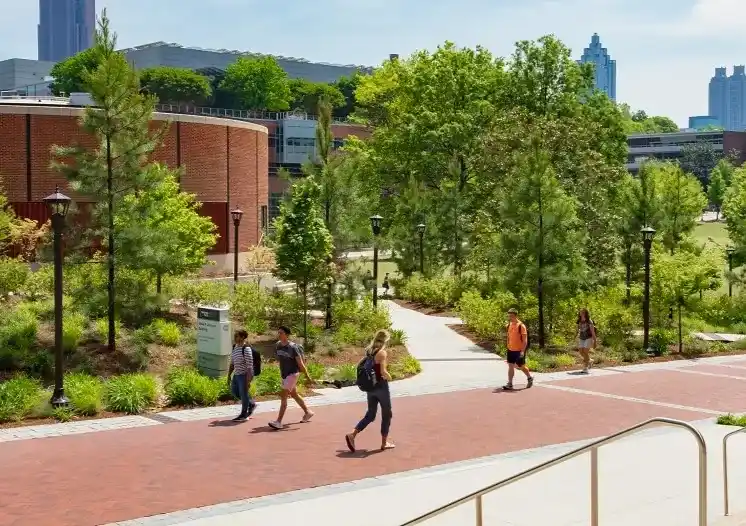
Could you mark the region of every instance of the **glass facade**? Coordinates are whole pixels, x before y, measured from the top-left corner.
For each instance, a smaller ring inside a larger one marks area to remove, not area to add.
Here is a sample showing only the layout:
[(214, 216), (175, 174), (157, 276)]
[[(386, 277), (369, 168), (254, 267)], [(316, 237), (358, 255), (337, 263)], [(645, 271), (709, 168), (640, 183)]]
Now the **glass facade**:
[(585, 48), (583, 54), (578, 62), (582, 64), (589, 63), (593, 64), (595, 68), (595, 88), (605, 92), (611, 100), (616, 100), (616, 61), (611, 58), (607, 49), (602, 46), (599, 35), (595, 33), (592, 37), (589, 47)]
[(38, 59), (42, 61), (58, 62), (92, 46), (95, 28), (95, 0), (39, 0), (38, 49)]

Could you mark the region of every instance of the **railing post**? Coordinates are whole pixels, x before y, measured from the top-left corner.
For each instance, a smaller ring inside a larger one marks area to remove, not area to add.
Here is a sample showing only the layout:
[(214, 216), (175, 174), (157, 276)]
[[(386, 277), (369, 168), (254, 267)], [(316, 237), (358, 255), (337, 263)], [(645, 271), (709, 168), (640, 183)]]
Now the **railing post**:
[(729, 515), (729, 490), (728, 471), (727, 448), (727, 439), (729, 435), (726, 435), (723, 440), (723, 469), (724, 491), (724, 515), (727, 516)]
[(591, 520), (590, 522), (591, 526), (599, 526), (599, 492), (598, 469), (598, 447), (593, 447), (590, 452), (591, 456), (590, 494), (591, 506)]
[(483, 497), (480, 495), (475, 498), (476, 510), (476, 526), (483, 526)]

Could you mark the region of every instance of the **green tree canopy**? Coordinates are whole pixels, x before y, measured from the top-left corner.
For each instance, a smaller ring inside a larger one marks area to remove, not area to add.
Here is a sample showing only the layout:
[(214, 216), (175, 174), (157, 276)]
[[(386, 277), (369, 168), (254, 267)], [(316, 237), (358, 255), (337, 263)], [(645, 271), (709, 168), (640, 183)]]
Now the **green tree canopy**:
[(679, 162), (682, 169), (687, 173), (693, 174), (700, 182), (705, 189), (709, 186), (709, 177), (712, 171), (718, 163), (723, 157), (722, 153), (717, 152), (711, 143), (704, 141), (700, 141), (693, 143), (684, 145), (681, 149), (681, 155)]
[(209, 79), (202, 75), (188, 68), (164, 67), (145, 68), (140, 73), (141, 86), (149, 93), (155, 95), (161, 103), (192, 106), (197, 106), (205, 104), (213, 94)]
[(55, 64), (51, 69), (50, 76), (54, 79), (50, 85), (50, 89), (53, 94), (57, 96), (68, 95), (75, 92), (86, 92), (90, 90), (87, 85), (86, 76), (97, 69), (101, 62), (102, 58), (101, 54), (94, 48), (89, 48)]
[(244, 109), (253, 110), (284, 111), (290, 109), (291, 94), (287, 74), (272, 56), (261, 56), (259, 57), (241, 57), (235, 62), (226, 68), (224, 77), (220, 85), (221, 89), (234, 95), (236, 100)]
[(127, 194), (117, 208), (115, 215), (115, 237), (118, 248), (117, 261), (130, 268), (151, 271), (158, 280), (158, 289), (160, 289), (160, 278), (165, 275), (178, 276), (197, 271), (207, 264), (207, 252), (216, 242), (215, 226), (209, 218), (201, 216), (198, 211), (201, 204), (196, 201), (195, 195), (180, 191), (176, 171), (157, 163), (146, 167), (150, 179), (157, 182), (149, 190)]
[(670, 162), (654, 162), (649, 166), (654, 172), (654, 178), (658, 202), (657, 207), (660, 215), (658, 235), (663, 244), (672, 254), (679, 246), (693, 231), (704, 209), (707, 205), (707, 199), (700, 183), (693, 175), (684, 172), (677, 164)]
[(345, 102), (344, 94), (334, 85), (330, 84), (317, 82), (313, 82), (303, 79), (293, 79), (289, 81), (291, 97), (290, 110), (300, 109), (309, 114), (317, 114), (319, 105), (321, 101), (325, 101), (332, 109), (344, 106)]
[(342, 77), (333, 84), (342, 94), (344, 98), (344, 104), (338, 107), (334, 108), (333, 115), (335, 118), (346, 119), (355, 111), (356, 105), (356, 98), (355, 93), (358, 86), (361, 75), (360, 73), (355, 73), (348, 77)]
[(621, 113), (622, 111), (625, 132), (628, 134), (644, 134), (667, 133), (679, 132), (679, 126), (670, 118), (663, 116), (648, 116), (644, 110), (639, 110), (633, 113), (628, 104), (621, 103), (619, 106)]
[(743, 265), (746, 261), (746, 167), (741, 167), (733, 170), (731, 183), (725, 193), (722, 209), (730, 239), (735, 249), (734, 260), (737, 266)]

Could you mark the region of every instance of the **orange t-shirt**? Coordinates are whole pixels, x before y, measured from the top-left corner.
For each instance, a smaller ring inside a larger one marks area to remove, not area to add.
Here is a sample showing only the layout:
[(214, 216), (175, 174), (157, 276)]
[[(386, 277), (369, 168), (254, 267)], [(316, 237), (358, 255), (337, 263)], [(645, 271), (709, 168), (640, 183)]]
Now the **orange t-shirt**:
[(524, 349), (527, 339), (527, 330), (524, 324), (520, 321), (514, 322), (516, 323), (510, 322), (507, 327), (507, 344), (508, 350), (520, 352), (524, 351)]

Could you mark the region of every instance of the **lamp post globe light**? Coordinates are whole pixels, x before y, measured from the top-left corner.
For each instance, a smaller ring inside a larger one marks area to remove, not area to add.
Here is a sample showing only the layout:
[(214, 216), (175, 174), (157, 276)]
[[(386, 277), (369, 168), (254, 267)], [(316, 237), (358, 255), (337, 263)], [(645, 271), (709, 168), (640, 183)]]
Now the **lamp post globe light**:
[(424, 275), (424, 243), (423, 243), (426, 226), (423, 222), (417, 225), (417, 229), (419, 236), (419, 269), (421, 274)]
[[(728, 264), (729, 273), (733, 273), (733, 257), (735, 252), (735, 248), (729, 245), (726, 249)], [(732, 281), (729, 275), (729, 282), (728, 287), (729, 293), (729, 297), (732, 297), (733, 288), (732, 285)]]
[(651, 226), (646, 226), (641, 229), (641, 233), (643, 238), (645, 275), (644, 286), (643, 313), (643, 347), (646, 352), (649, 352), (650, 307), (650, 258), (653, 238), (656, 232)]
[(243, 210), (237, 208), (231, 211), (231, 215), (234, 227), (234, 283), (238, 283), (239, 257), (239, 227), (243, 214)]
[(64, 393), (63, 374), (64, 363), (63, 346), (63, 271), (62, 236), (65, 225), (65, 219), (71, 203), (71, 199), (59, 191), (58, 186), (53, 193), (42, 200), (47, 204), (50, 212), (53, 231), (54, 271), (54, 308), (55, 330), (55, 362), (54, 389), (51, 401), (52, 407), (67, 407), (68, 401)]
[(372, 231), (374, 236), (373, 257), (373, 306), (377, 307), (378, 279), (378, 245), (377, 238), (381, 231), (381, 226), (382, 216), (376, 214), (370, 217)]

